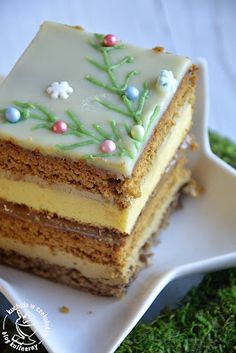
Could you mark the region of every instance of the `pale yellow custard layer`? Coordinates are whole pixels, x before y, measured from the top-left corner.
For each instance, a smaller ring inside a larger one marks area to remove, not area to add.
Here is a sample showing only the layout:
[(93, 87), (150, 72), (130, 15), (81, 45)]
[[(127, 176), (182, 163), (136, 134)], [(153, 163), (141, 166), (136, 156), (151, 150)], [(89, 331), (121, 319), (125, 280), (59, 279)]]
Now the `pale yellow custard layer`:
[(84, 194), (74, 193), (70, 193), (48, 187), (43, 187), (35, 183), (27, 181), (17, 181), (8, 179), (5, 177), (0, 177), (0, 198), (4, 199), (8, 201), (26, 205), (37, 210), (45, 210), (56, 214), (62, 217), (75, 220), (84, 223), (88, 223), (103, 227), (109, 227), (117, 229), (122, 232), (130, 233), (138, 217), (150, 195), (159, 181), (167, 166), (175, 154), (178, 148), (191, 125), (192, 109), (190, 104), (186, 104), (179, 113), (179, 115), (176, 119), (176, 124), (171, 130), (158, 152), (156, 158), (150, 171), (144, 179), (141, 189), (142, 196), (134, 200), (129, 208), (121, 210), (115, 205), (90, 198), (86, 198)]

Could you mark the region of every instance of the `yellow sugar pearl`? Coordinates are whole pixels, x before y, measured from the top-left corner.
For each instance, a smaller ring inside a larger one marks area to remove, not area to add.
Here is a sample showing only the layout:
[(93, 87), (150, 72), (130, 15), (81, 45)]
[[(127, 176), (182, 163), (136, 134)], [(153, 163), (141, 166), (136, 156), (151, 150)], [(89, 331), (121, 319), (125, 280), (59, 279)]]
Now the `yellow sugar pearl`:
[(131, 136), (136, 140), (141, 141), (143, 139), (145, 132), (144, 127), (141, 125), (134, 125), (131, 130)]

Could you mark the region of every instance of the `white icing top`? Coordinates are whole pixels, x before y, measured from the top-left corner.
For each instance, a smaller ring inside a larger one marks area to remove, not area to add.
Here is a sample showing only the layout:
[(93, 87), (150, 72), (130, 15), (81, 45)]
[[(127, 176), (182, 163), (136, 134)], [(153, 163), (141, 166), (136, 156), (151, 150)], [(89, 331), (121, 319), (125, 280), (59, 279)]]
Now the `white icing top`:
[[(149, 95), (144, 106), (141, 118), (146, 134), (142, 143), (131, 138), (126, 131), (138, 124), (132, 118), (112, 110), (98, 103), (95, 99), (106, 101), (124, 111), (128, 111), (121, 96), (95, 84), (84, 78), (89, 75), (111, 86), (111, 82), (107, 72), (101, 70), (86, 59), (88, 56), (102, 65), (104, 64), (102, 53), (89, 44), (97, 42), (93, 35), (65, 25), (45, 22), (41, 27), (39, 32), (6, 79), (0, 87), (0, 110), (14, 105), (12, 101), (29, 102), (40, 104), (56, 116), (69, 124), (72, 123), (65, 111), (70, 110), (78, 117), (86, 129), (101, 141), (106, 139), (92, 125), (97, 124), (112, 137), (113, 131), (109, 122), (113, 119), (118, 126), (122, 144), (122, 148), (129, 152), (123, 155), (101, 156), (100, 142), (77, 147), (69, 150), (59, 148), (58, 144), (69, 145), (92, 139), (81, 137), (81, 134), (54, 134), (51, 129), (40, 128), (36, 130), (31, 129), (41, 122), (32, 118), (13, 124), (5, 122), (4, 113), (0, 117), (0, 138), (11, 140), (15, 143), (29, 149), (38, 148), (42, 153), (69, 157), (77, 160), (87, 155), (94, 155), (99, 154), (100, 156), (89, 159), (87, 163), (92, 163), (99, 167), (107, 169), (119, 175), (130, 176), (135, 165), (144, 148), (153, 129), (170, 102), (174, 94), (172, 91), (163, 92), (156, 87), (156, 78), (163, 69), (171, 71), (178, 86), (191, 64), (188, 58), (165, 53), (158, 53), (152, 50), (143, 49), (125, 44), (125, 48), (109, 51), (109, 58), (112, 63), (117, 63), (127, 56), (132, 56), (134, 60), (117, 67), (114, 71), (117, 81), (122, 84), (127, 74), (133, 70), (137, 70), (139, 74), (131, 78), (129, 84), (138, 88), (141, 93), (145, 81), (149, 89)], [(54, 82), (63, 82), (67, 81), (74, 92), (69, 94), (68, 99), (51, 99), (45, 90)], [(147, 132), (149, 119), (158, 104), (160, 108)]]

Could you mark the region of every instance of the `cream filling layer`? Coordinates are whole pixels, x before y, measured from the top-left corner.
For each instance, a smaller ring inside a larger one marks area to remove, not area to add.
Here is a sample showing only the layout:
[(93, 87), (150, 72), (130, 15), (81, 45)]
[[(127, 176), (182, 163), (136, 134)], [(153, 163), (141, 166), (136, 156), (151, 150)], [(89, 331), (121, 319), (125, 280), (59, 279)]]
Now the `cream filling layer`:
[(159, 181), (167, 166), (173, 157), (191, 125), (192, 115), (192, 109), (190, 104), (186, 103), (181, 109), (175, 119), (176, 123), (172, 128), (158, 152), (156, 158), (150, 171), (146, 176), (141, 187), (141, 197), (133, 200), (131, 206), (123, 210), (121, 210), (115, 205), (86, 197), (78, 192), (74, 193), (72, 189), (69, 193), (49, 187), (44, 187), (33, 182), (17, 180), (13, 180), (0, 176), (0, 198), (7, 200), (7, 201), (25, 205), (39, 211), (45, 210), (65, 218), (75, 220), (79, 222), (91, 224), (102, 227), (114, 228), (126, 233), (131, 233), (133, 227), (138, 217), (150, 195)]
[(187, 174), (178, 180), (178, 182), (171, 189), (169, 194), (165, 199), (160, 208), (156, 212), (149, 226), (145, 228), (144, 232), (140, 236), (136, 244), (133, 244), (133, 249), (125, 249), (125, 253), (123, 254), (126, 258), (123, 267), (116, 268), (110, 264), (101, 264), (93, 262), (89, 259), (77, 257), (69, 253), (57, 250), (52, 251), (48, 246), (36, 245), (32, 246), (31, 244), (23, 243), (14, 239), (4, 237), (0, 237), (0, 248), (7, 250), (13, 250), (19, 254), (31, 259), (40, 259), (51, 265), (56, 265), (71, 269), (77, 270), (85, 277), (93, 279), (98, 279), (106, 281), (110, 284), (115, 284), (120, 282), (124, 282), (128, 283), (131, 275), (130, 268), (132, 265), (135, 270), (136, 265), (138, 265), (139, 254), (140, 250), (147, 241), (151, 235), (158, 231), (166, 211), (171, 203), (175, 198), (176, 194), (183, 184), (188, 180), (189, 176)]

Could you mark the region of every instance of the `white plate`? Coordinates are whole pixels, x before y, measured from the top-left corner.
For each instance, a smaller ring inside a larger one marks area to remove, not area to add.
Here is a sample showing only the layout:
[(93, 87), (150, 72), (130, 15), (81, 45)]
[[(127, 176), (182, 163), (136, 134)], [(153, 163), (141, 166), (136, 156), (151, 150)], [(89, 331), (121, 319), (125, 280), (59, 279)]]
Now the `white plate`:
[[(136, 324), (160, 292), (172, 279), (192, 273), (203, 271), (209, 271), (236, 265), (236, 174), (234, 170), (212, 154), (209, 147), (207, 131), (208, 96), (206, 64), (203, 60), (196, 60), (200, 68), (195, 117), (194, 132), (201, 145), (194, 162), (194, 173), (206, 190), (203, 196), (196, 200), (189, 198), (184, 205), (184, 209), (172, 215), (170, 225), (162, 231), (159, 244), (153, 247), (154, 254), (151, 266), (141, 272), (138, 277), (130, 287), (126, 296), (122, 300), (94, 296), (53, 283), (4, 266), (0, 266), (1, 290), (11, 302), (19, 303), (24, 301), (38, 305), (47, 313), (51, 324), (51, 330), (48, 337), (44, 338), (44, 344), (50, 353), (112, 353)], [(69, 314), (61, 314), (58, 310), (63, 304), (70, 308)], [(39, 337), (43, 334), (42, 328), (35, 319), (33, 323), (37, 330)]]

